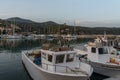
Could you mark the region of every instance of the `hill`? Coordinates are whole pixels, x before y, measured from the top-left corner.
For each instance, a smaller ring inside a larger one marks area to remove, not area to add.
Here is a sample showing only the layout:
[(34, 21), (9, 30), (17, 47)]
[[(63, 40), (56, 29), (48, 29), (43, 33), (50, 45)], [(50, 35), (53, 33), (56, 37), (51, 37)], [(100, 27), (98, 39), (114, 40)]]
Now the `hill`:
[(6, 19), (6, 21), (16, 22), (25, 23), (36, 23), (34, 21), (26, 19), (24, 19), (17, 17), (14, 17)]
[(72, 26), (64, 24), (59, 24), (55, 22), (51, 21), (49, 21), (41, 23), (35, 22), (31, 20), (27, 19), (25, 19), (17, 17), (12, 17), (14, 18), (9, 18), (4, 20), (0, 20), (0, 23), (2, 23), (1, 25), (5, 27), (8, 26), (10, 26), (11, 23), (13, 23), (21, 28), (22, 29), (18, 32), (30, 32), (34, 33), (47, 34), (69, 34), (67, 33), (72, 34), (103, 34), (103, 33), (105, 30), (107, 34), (113, 34), (120, 35), (120, 28), (112, 28), (112, 27), (110, 28), (102, 26), (100, 27), (91, 27), (77, 26), (73, 27), (75, 26)]

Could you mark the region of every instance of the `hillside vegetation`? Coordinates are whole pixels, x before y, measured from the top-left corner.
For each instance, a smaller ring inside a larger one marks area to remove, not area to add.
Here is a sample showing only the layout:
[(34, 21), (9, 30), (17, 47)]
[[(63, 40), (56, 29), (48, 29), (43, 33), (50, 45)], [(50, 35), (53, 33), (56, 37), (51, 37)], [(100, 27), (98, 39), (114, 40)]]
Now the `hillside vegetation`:
[(3, 27), (8, 27), (9, 25), (9, 28), (11, 23), (16, 25), (20, 27), (22, 29), (20, 30), (16, 30), (16, 32), (30, 32), (38, 34), (69, 34), (67, 33), (72, 34), (80, 34), (78, 35), (83, 34), (103, 34), (103, 33), (105, 30), (107, 34), (111, 34), (118, 35), (120, 34), (120, 29), (119, 27), (117, 28), (118, 27), (114, 28), (116, 27), (112, 28), (107, 28), (103, 26), (99, 27), (92, 27), (76, 26), (72, 26), (64, 24), (59, 24), (51, 21), (40, 23), (29, 20), (16, 17), (12, 18), (11, 18), (4, 20), (0, 19), (0, 24), (1, 22), (0, 26)]

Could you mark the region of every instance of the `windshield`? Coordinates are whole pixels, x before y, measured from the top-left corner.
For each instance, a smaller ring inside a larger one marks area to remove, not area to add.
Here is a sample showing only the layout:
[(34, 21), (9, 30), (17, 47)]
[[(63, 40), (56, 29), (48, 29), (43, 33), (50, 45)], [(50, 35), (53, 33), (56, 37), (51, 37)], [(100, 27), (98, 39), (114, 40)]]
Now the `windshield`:
[(98, 53), (101, 54), (108, 54), (108, 49), (106, 48), (98, 48)]

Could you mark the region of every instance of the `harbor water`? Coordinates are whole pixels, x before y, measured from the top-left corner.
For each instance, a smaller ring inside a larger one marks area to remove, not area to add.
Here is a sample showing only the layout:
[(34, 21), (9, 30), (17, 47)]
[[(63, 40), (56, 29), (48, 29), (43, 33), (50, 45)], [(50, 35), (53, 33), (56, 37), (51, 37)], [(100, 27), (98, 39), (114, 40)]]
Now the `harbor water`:
[[(50, 43), (51, 43), (50, 41), (40, 40), (16, 40), (11, 39), (7, 40), (0, 40), (0, 80), (31, 80), (31, 79), (29, 75), (25, 69), (25, 68), (22, 63), (21, 56), (21, 51), (26, 50), (34, 49), (40, 47), (41, 47), (42, 44), (47, 42)], [(93, 73), (93, 75), (92, 75), (90, 80), (102, 80), (108, 77), (100, 75), (99, 74)], [(77, 43), (81, 44), (88, 41), (90, 39), (82, 39), (78, 40), (69, 42), (70, 43), (79, 44)], [(56, 40), (52, 42), (57, 42)]]

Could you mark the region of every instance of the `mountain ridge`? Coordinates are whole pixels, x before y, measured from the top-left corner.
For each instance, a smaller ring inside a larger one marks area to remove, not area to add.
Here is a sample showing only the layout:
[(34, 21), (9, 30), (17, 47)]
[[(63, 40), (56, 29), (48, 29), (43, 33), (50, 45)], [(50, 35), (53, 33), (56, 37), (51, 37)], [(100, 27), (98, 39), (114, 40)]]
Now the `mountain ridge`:
[(24, 22), (27, 23), (25, 22), (30, 23), (37, 23), (33, 21), (28, 19), (24, 19), (19, 17), (12, 17), (4, 20), (9, 21), (20, 22)]
[(103, 34), (104, 31), (106, 31), (106, 33), (111, 34), (118, 34), (116, 35), (120, 34), (120, 28), (118, 27), (103, 27), (105, 26), (97, 27), (93, 27), (79, 26), (75, 26), (63, 24), (59, 24), (55, 22), (51, 21), (43, 22), (41, 23), (37, 22), (27, 19), (25, 19), (17, 17), (11, 17), (13, 18), (4, 19), (3, 21), (3, 18), (0, 22), (0, 23), (3, 23), (3, 25), (1, 24), (1, 26), (5, 26), (6, 28), (6, 26), (10, 26), (11, 22), (12, 24), (16, 23), (14, 24), (18, 26), (22, 29), (18, 32), (34, 32), (42, 34), (59, 34), (57, 33), (62, 34), (66, 34), (70, 33), (71, 34), (76, 34), (74, 33), (79, 34)]

